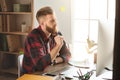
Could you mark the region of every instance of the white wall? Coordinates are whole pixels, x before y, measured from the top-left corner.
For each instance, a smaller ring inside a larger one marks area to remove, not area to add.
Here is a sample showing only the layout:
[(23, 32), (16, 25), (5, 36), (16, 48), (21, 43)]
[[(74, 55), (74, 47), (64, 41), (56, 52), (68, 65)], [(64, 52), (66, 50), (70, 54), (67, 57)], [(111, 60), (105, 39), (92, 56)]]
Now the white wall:
[[(54, 10), (56, 14), (58, 22), (58, 27), (60, 28), (58, 28), (62, 33), (66, 41), (66, 42), (71, 43), (71, 13), (70, 9), (71, 11), (70, 5), (70, 1), (72, 0), (34, 0), (34, 13), (35, 11), (34, 18), (34, 23), (36, 28), (38, 25), (36, 18), (36, 15), (37, 9), (38, 11), (41, 7), (46, 6), (51, 6)], [(65, 10), (66, 11), (61, 11), (60, 9), (62, 6)]]
[(101, 13), (98, 15), (99, 21), (99, 31), (98, 35), (99, 33), (98, 38), (98, 47), (97, 62), (97, 75), (101, 74), (101, 73), (104, 68), (105, 67), (112, 68), (113, 61), (113, 57), (114, 41), (115, 25), (115, 1), (113, 0), (107, 0), (109, 1), (108, 6), (108, 11), (106, 7), (105, 9), (105, 5), (101, 5), (103, 4), (105, 0), (101, 0), (101, 2), (99, 2), (98, 13)]

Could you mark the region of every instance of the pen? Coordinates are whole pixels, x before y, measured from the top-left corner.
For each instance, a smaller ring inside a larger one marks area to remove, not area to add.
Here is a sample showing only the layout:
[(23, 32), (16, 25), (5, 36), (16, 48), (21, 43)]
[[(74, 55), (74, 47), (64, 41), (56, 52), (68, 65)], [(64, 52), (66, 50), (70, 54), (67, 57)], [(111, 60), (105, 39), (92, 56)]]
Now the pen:
[(80, 78), (80, 76), (81, 76), (78, 71), (77, 72)]
[(80, 68), (79, 67), (79, 71), (82, 77), (82, 72)]
[[(84, 80), (84, 76), (82, 75), (77, 71), (77, 72), (79, 76), (78, 75), (79, 80)], [(78, 76), (73, 76), (76, 77)]]

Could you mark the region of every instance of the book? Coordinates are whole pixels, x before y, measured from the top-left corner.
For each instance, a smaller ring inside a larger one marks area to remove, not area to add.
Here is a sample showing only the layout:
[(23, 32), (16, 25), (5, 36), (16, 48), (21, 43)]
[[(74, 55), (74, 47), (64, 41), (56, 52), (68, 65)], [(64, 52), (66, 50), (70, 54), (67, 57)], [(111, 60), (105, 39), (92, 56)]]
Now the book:
[(28, 74), (24, 74), (24, 75), (17, 79), (18, 80), (56, 80), (55, 77), (46, 76), (36, 75)]
[(2, 32), (2, 15), (0, 15), (0, 32)]
[(20, 39), (18, 35), (7, 35), (8, 48), (10, 52), (12, 52), (19, 51), (21, 44), (20, 43)]
[(6, 35), (0, 34), (0, 42), (1, 42), (0, 46), (0, 50), (3, 51), (8, 51), (8, 45)]
[(30, 10), (30, 4), (13, 4), (13, 11), (16, 12), (29, 12)]
[(1, 41), (0, 47), (0, 51), (2, 51), (3, 50), (2, 45), (2, 36), (0, 34), (0, 43)]
[(13, 11), (13, 3), (12, 2), (14, 1), (8, 0), (0, 0), (1, 10), (2, 11), (4, 12), (9, 11)]
[(2, 32), (6, 32), (7, 30), (7, 15), (2, 15)]
[(6, 2), (4, 2), (6, 6), (6, 11), (12, 12), (13, 10), (13, 1), (9, 0), (3, 0)]
[(0, 0), (0, 4), (3, 12), (7, 11), (7, 6), (5, 0)]
[(1, 2), (3, 1), (0, 0), (0, 13), (2, 10), (2, 5)]

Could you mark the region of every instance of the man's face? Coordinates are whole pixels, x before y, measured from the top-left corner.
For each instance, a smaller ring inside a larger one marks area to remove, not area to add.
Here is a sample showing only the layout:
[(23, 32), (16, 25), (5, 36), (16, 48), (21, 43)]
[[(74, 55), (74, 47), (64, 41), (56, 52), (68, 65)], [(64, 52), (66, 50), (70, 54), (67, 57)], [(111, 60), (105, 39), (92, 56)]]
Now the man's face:
[(56, 33), (57, 30), (56, 27), (57, 26), (56, 19), (55, 15), (46, 15), (46, 18), (45, 23), (46, 29), (48, 32), (53, 34)]

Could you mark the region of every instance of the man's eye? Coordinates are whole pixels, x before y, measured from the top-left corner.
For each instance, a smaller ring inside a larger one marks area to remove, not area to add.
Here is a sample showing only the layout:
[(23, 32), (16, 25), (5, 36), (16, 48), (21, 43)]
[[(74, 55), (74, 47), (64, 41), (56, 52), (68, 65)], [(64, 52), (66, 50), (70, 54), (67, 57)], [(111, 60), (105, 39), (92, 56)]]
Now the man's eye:
[(51, 22), (55, 22), (53, 19)]

